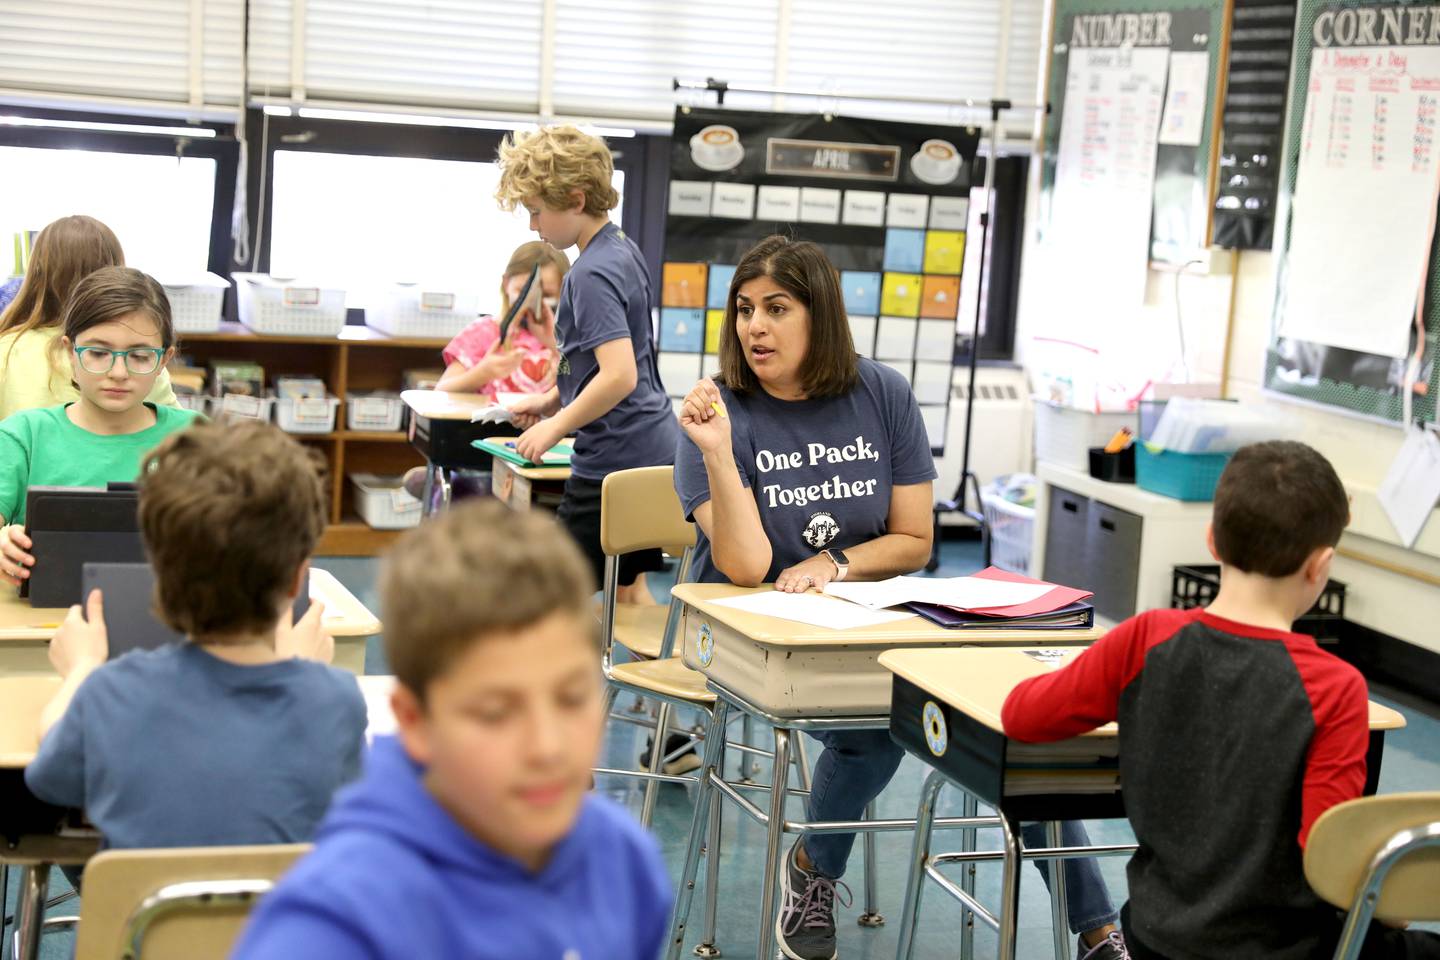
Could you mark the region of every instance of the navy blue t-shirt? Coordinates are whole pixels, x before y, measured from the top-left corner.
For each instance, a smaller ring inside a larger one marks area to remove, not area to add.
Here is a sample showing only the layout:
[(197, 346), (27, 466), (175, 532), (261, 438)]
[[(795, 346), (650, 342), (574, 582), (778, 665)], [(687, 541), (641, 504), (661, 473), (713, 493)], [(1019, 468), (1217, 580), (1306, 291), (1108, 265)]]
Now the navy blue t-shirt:
[(48, 732), (24, 774), (28, 787), (40, 800), (83, 809), (113, 848), (309, 843), (337, 788), (359, 776), (366, 724), (366, 706), (353, 675), (317, 662), (293, 659), (255, 666), (226, 662), (188, 643), (151, 650), (130, 652), (94, 671), (79, 687), (61, 720)]
[[(840, 397), (794, 401), (778, 400), (760, 389), (740, 395), (720, 386), (731, 425), (733, 452), (742, 483), (755, 495), (762, 525), (772, 548), (772, 563), (765, 579), (772, 582), (782, 570), (813, 556), (825, 548), (846, 549), (886, 534), (892, 487), (922, 483), (937, 478), (928, 437), (913, 391), (899, 372), (861, 357), (857, 385)], [(682, 432), (675, 463), (675, 485), (688, 519), (712, 496), (700, 449)], [(709, 541), (700, 530), (693, 560), (694, 579), (699, 582), (727, 582), (713, 564)]]
[(597, 482), (616, 470), (672, 464), (679, 430), (672, 405), (661, 384), (652, 339), (649, 273), (640, 250), (614, 223), (608, 223), (589, 242), (564, 280), (556, 318), (556, 335), (562, 358), (557, 383), (562, 404), (570, 405), (600, 370), (594, 350), (602, 344), (629, 337), (634, 351), (637, 376), (636, 388), (605, 415), (577, 430), (571, 464), (573, 476)]

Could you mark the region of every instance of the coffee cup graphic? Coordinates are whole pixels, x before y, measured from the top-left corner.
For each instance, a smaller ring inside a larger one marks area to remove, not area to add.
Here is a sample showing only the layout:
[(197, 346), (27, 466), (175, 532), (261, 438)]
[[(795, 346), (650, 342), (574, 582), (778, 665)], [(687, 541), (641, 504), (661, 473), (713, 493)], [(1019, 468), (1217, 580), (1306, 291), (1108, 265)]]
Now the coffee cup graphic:
[(702, 129), (690, 139), (691, 156), (696, 165), (702, 169), (713, 172), (721, 172), (733, 169), (738, 166), (744, 156), (744, 149), (737, 131), (732, 127), (724, 125), (711, 125)]
[(960, 174), (962, 159), (957, 148), (948, 140), (932, 139), (924, 142), (910, 160), (911, 171), (923, 182), (934, 185), (943, 185), (954, 181)]

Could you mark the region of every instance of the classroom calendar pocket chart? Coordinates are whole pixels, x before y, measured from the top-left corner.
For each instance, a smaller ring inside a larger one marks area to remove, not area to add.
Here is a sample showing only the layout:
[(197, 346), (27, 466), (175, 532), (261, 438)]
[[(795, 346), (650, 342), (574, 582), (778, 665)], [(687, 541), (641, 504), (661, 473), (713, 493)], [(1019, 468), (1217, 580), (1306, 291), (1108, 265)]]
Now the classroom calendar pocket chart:
[(857, 352), (894, 366), (916, 387), (933, 447), (942, 452), (948, 417), (949, 383), (938, 371), (953, 361), (968, 224), (968, 203), (979, 131), (973, 128), (851, 118), (718, 109), (679, 108), (675, 118), (660, 311), (659, 366), (667, 394), (681, 399), (703, 373), (716, 369), (730, 282), (740, 258), (755, 243), (774, 232), (818, 243), (841, 273), (843, 295)]

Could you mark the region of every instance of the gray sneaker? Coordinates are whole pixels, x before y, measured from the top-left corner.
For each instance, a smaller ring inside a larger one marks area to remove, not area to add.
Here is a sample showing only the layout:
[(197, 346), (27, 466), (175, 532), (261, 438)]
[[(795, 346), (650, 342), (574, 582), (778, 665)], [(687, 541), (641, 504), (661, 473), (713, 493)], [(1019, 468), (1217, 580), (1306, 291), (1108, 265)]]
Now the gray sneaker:
[(796, 857), (797, 841), (787, 855), (782, 876), (781, 907), (776, 926), (777, 941), (782, 954), (792, 960), (835, 960), (837, 954), (834, 912), (837, 889), (841, 892), (843, 906), (851, 906), (850, 889), (844, 884), (815, 872), (808, 872), (799, 867)]
[(1112, 931), (1106, 938), (1092, 948), (1087, 948), (1084, 943), (1083, 938), (1078, 941), (1076, 955), (1081, 960), (1129, 960), (1130, 956), (1123, 935), (1118, 931)]

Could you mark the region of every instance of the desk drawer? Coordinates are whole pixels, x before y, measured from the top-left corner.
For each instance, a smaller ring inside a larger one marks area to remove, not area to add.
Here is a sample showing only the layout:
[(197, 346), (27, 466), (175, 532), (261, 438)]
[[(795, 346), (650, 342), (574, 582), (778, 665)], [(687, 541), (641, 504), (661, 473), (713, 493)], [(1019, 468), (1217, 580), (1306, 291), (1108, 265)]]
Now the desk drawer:
[(413, 415), (409, 431), (412, 445), (432, 463), (447, 469), (490, 469), (492, 456), (470, 446), (473, 440), (489, 436), (515, 433), (515, 428), (509, 424), (474, 424), (464, 420), (434, 419)]

